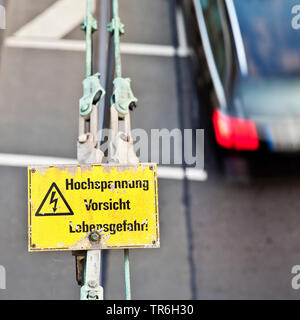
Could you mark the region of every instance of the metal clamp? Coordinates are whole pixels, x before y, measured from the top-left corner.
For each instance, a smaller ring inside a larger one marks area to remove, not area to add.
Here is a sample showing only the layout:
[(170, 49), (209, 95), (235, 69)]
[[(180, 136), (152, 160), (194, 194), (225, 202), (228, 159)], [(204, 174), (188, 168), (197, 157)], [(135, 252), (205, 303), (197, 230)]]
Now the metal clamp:
[(105, 91), (101, 85), (100, 82), (100, 73), (93, 74), (95, 75), (90, 76), (83, 80), (83, 92), (84, 94), (79, 103), (79, 111), (81, 116), (84, 117), (88, 116), (91, 112), (92, 110), (92, 106), (97, 104), (101, 98), (105, 95)]
[(85, 31), (87, 30), (87, 26), (90, 25), (91, 25), (91, 31), (92, 33), (98, 29), (98, 25), (97, 21), (93, 16), (92, 14), (87, 14), (86, 18), (81, 24), (81, 28), (84, 32)]
[(83, 300), (103, 300), (103, 287), (99, 286), (95, 281), (89, 281), (89, 283), (88, 284), (81, 287), (80, 294), (80, 299)]
[(76, 274), (76, 278), (78, 285), (82, 286), (84, 282), (83, 278), (83, 274), (84, 266), (86, 255), (85, 251), (74, 251), (73, 250), (72, 255), (75, 256)]
[(95, 142), (95, 137), (89, 133), (79, 136), (77, 144), (77, 158), (79, 162), (80, 163), (84, 164), (95, 163), (101, 163), (103, 156), (103, 152), (98, 148), (96, 143)]
[(113, 33), (116, 30), (118, 30), (120, 35), (123, 35), (125, 33), (125, 29), (124, 25), (117, 16), (116, 18), (113, 18), (111, 22), (108, 25), (108, 31)]
[(119, 78), (121, 77), (117, 78), (113, 81), (114, 87), (114, 91), (112, 97), (112, 103), (115, 107), (118, 112), (122, 115), (126, 115), (129, 111), (129, 109), (132, 110), (136, 107), (137, 99), (133, 94), (132, 90), (131, 89), (131, 79), (129, 78)]

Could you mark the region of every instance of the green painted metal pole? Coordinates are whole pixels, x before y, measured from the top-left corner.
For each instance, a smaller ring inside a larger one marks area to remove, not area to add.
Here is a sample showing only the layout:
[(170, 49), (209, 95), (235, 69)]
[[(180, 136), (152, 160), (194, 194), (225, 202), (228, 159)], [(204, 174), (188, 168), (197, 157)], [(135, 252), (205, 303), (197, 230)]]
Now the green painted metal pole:
[[(92, 36), (94, 31), (97, 30), (97, 23), (92, 14), (92, 0), (86, 0), (86, 17), (82, 25), (82, 29), (86, 32), (86, 77), (83, 82), (84, 96), (80, 99), (79, 106), (80, 116), (81, 117), (79, 124), (85, 134), (85, 121), (92, 121), (95, 117), (95, 113), (96, 109), (92, 107), (96, 106), (100, 99), (105, 93), (100, 83), (100, 74), (98, 73), (92, 76), (93, 48), (93, 40)], [(97, 249), (98, 250), (92, 250), (86, 251), (85, 263), (83, 273), (83, 285), (81, 288), (80, 300), (103, 300), (103, 289), (100, 285), (101, 261), (101, 251)], [(83, 164), (91, 161), (98, 162), (98, 159), (95, 155), (92, 160), (85, 158), (87, 149), (90, 153), (92, 149), (88, 145), (78, 144), (78, 151), (84, 150), (84, 156), (78, 158)], [(95, 139), (97, 132), (97, 126), (90, 124), (90, 133)], [(94, 232), (90, 234), (90, 241), (99, 241), (99, 234)]]
[[(112, 0), (113, 14), (113, 20), (111, 26), (111, 31), (113, 28), (115, 59), (115, 74), (116, 78), (122, 78), (122, 68), (120, 48), (120, 34), (124, 34), (124, 26), (121, 22), (119, 16), (119, 5), (118, 0)], [(125, 248), (124, 253), (124, 262), (125, 284), (125, 296), (126, 300), (131, 300), (131, 294), (130, 271), (129, 250)]]
[(130, 274), (130, 268), (129, 253), (129, 249), (125, 249), (124, 252), (124, 258), (125, 276), (125, 296), (126, 300), (131, 300), (131, 291)]
[(96, 28), (95, 27), (96, 22), (93, 16), (92, 15), (92, 5), (91, 0), (87, 0), (86, 5), (86, 19), (84, 23), (84, 27), (86, 30), (86, 77), (88, 77), (92, 75), (92, 35)]
[(113, 0), (113, 7), (114, 33), (114, 37), (115, 57), (115, 71), (117, 79), (122, 77), (122, 67), (120, 49), (120, 35), (123, 31), (123, 26), (121, 23), (119, 16), (119, 9), (118, 0)]

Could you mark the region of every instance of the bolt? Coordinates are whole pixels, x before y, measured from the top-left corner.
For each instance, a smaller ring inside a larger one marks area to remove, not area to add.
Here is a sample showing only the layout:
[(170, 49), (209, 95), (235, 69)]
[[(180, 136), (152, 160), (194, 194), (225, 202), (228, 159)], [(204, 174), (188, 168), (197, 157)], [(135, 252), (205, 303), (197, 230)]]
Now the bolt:
[(80, 108), (81, 112), (84, 112), (88, 110), (89, 106), (90, 105), (85, 105)]
[(136, 103), (135, 102), (131, 102), (129, 106), (129, 109), (132, 111), (135, 107), (136, 109)]
[(129, 142), (129, 137), (124, 133), (123, 132), (120, 136), (121, 139), (126, 142)]
[(83, 143), (87, 141), (87, 135), (85, 134), (83, 134), (79, 136), (78, 139), (79, 143)]
[(94, 280), (91, 280), (88, 282), (88, 286), (92, 288), (96, 288), (97, 284), (98, 283)]
[(32, 169), (31, 172), (34, 173), (37, 171), (34, 169)]
[(99, 241), (100, 237), (100, 235), (96, 232), (92, 232), (94, 233), (91, 233), (89, 237), (90, 239), (90, 241), (97, 242), (95, 241)]

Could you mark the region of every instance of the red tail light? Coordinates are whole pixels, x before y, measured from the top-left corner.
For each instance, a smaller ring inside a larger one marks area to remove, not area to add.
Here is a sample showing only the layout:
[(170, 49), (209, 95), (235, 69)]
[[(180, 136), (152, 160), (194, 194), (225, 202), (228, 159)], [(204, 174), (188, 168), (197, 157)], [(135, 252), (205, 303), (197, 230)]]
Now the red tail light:
[(216, 109), (213, 114), (213, 121), (215, 132), (217, 142), (222, 146), (226, 148), (230, 148), (240, 150), (255, 150), (259, 148), (259, 142), (258, 137), (255, 125), (253, 121), (231, 117), (222, 113)]

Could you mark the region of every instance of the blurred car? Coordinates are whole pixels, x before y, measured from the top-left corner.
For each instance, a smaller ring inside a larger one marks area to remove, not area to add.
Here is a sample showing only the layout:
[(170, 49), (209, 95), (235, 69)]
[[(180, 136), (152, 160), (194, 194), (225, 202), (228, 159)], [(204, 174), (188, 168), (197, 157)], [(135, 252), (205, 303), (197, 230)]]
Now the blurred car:
[(212, 82), (213, 108), (212, 118), (216, 141), (221, 146), (227, 149), (244, 150), (252, 151), (260, 149), (266, 149), (279, 152), (300, 151), (300, 31), (292, 27), (292, 9), (296, 2), (294, 0), (185, 0), (185, 11), (188, 15), (189, 33), (194, 53), (197, 60), (201, 77), (205, 79), (205, 65), (209, 75), (209, 81)]

